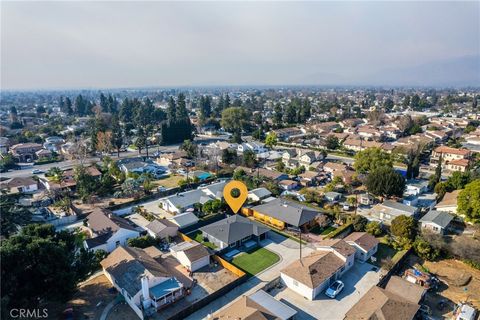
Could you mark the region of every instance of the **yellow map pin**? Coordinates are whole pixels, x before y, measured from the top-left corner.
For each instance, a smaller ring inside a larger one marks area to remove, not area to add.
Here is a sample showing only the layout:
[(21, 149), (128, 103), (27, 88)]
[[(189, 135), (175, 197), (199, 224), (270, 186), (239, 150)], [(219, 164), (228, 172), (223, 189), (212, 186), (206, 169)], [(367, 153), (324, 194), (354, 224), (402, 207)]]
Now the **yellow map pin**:
[(248, 190), (245, 184), (240, 181), (234, 180), (226, 184), (223, 191), (223, 196), (227, 203), (234, 213), (237, 213), (244, 203), (248, 196)]

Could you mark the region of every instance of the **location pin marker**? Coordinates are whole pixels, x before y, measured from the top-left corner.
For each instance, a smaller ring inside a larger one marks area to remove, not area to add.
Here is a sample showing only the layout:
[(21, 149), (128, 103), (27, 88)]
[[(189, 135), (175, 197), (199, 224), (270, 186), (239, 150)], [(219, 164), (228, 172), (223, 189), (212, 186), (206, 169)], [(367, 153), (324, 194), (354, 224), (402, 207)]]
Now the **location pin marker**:
[(240, 181), (234, 180), (226, 184), (223, 191), (223, 196), (226, 202), (235, 214), (237, 213), (242, 206), (246, 200), (248, 196), (248, 190), (245, 184)]

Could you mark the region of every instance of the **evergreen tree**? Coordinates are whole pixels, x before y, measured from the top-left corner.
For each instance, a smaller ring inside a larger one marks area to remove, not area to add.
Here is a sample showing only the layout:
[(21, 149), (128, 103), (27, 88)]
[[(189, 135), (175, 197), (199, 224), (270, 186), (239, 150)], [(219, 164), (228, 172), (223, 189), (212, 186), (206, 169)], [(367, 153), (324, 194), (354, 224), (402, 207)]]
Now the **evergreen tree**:
[(171, 123), (175, 121), (176, 119), (176, 110), (177, 108), (176, 103), (173, 97), (171, 95), (168, 101), (167, 114), (167, 121)]
[(72, 103), (69, 97), (66, 97), (65, 100), (65, 113), (69, 114), (67, 115), (72, 115), (73, 113)]
[(75, 112), (78, 116), (83, 116), (87, 115), (87, 102), (83, 97), (82, 95), (78, 95), (75, 100), (74, 108)]
[(120, 148), (122, 147), (123, 143), (123, 139), (122, 132), (118, 117), (115, 113), (112, 119), (112, 137), (111, 135), (112, 140), (111, 142), (113, 147), (117, 150), (117, 155), (119, 158), (120, 152)]
[(186, 103), (185, 96), (183, 93), (180, 93), (177, 98), (177, 102), (176, 117), (177, 120), (184, 120), (188, 118), (188, 112), (186, 107)]
[(106, 97), (102, 92), (100, 95), (100, 105), (102, 112), (106, 113), (110, 112), (110, 110), (107, 98)]
[(279, 127), (282, 125), (283, 117), (283, 110), (281, 105), (279, 104), (281, 103), (277, 103), (274, 108), (274, 112), (273, 121), (275, 125), (275, 126)]

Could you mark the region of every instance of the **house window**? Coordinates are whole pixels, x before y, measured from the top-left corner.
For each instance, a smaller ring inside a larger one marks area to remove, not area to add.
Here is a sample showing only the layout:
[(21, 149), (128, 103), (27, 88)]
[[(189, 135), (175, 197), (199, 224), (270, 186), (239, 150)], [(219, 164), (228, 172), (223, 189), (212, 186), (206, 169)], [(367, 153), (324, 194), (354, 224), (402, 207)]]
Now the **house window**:
[(120, 246), (120, 241), (116, 241), (116, 244), (115, 242), (116, 247)]

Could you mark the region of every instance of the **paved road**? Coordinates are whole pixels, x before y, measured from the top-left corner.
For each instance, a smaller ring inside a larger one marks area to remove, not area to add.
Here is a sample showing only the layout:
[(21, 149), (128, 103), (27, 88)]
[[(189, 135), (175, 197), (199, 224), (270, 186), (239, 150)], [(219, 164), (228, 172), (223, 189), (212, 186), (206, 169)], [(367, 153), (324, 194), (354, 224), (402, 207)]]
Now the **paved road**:
[[(17, 177), (23, 177), (32, 176), (32, 169), (38, 169), (44, 171), (46, 171), (53, 167), (58, 167), (63, 170), (71, 168), (78, 164), (78, 160), (67, 160), (58, 162), (41, 165), (31, 165), (24, 168), (20, 170), (14, 170), (4, 173), (0, 173), (0, 177), (10, 178)], [(154, 147), (149, 148), (149, 156), (156, 152), (173, 152), (179, 148), (179, 144), (174, 145)], [(220, 140), (224, 140), (228, 138), (227, 136), (220, 136), (216, 137), (206, 136), (198, 136), (194, 138), (197, 143), (208, 143)], [(138, 151), (129, 150), (125, 152), (121, 152), (119, 158), (117, 158), (116, 153), (111, 156), (114, 159), (121, 159), (126, 158), (135, 157), (139, 155)], [(91, 157), (87, 159), (86, 158), (85, 163), (97, 162), (101, 161), (99, 157)], [(143, 149), (141, 155), (145, 156), (147, 154)]]

